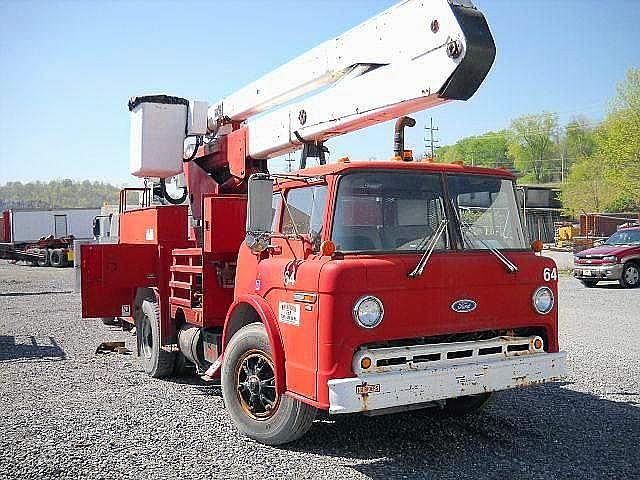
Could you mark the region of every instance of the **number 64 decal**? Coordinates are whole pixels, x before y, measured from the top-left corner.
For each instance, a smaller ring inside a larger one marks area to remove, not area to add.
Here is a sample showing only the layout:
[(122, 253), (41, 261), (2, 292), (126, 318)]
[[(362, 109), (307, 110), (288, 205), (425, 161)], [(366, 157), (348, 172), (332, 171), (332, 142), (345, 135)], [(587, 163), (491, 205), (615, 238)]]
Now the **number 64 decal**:
[(548, 267), (543, 269), (543, 277), (544, 281), (546, 281), (557, 280), (558, 276), (557, 275), (557, 270), (555, 267), (551, 268)]

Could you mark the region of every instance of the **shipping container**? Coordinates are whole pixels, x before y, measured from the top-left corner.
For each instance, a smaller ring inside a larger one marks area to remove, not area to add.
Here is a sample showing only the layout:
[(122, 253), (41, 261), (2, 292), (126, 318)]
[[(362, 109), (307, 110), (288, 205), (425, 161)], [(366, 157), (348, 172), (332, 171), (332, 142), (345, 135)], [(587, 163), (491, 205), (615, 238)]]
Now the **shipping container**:
[(631, 222), (635, 222), (640, 221), (640, 212), (623, 212), (619, 213), (591, 213), (581, 214), (580, 219), (580, 236), (608, 237), (617, 231), (618, 226)]
[(78, 239), (93, 239), (92, 223), (94, 218), (100, 214), (100, 209), (73, 208), (71, 209), (11, 209), (3, 212), (3, 238), (3, 242), (17, 244), (35, 242), (44, 237), (62, 238), (72, 236)]

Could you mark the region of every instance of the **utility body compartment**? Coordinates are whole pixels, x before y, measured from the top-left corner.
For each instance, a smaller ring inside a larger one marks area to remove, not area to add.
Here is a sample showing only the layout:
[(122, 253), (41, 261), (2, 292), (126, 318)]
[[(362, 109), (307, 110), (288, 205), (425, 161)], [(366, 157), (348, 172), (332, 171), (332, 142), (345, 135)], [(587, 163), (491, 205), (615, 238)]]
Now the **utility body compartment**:
[(153, 245), (93, 244), (83, 244), (81, 248), (81, 262), (82, 314), (83, 318), (106, 317), (127, 317), (133, 315), (133, 304), (136, 288), (157, 286), (158, 280), (158, 247)]

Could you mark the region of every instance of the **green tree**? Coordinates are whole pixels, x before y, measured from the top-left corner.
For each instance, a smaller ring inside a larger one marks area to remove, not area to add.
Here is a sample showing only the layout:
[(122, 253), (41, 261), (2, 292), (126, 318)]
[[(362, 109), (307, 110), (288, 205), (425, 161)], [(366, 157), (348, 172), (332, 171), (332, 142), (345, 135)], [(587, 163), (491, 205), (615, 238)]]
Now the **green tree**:
[(453, 145), (441, 147), (438, 151), (438, 155), (437, 159), (439, 162), (450, 163), (454, 161), (462, 161), (468, 165), (482, 166), (495, 168), (500, 167), (513, 168), (513, 163), (507, 154), (509, 139), (509, 133), (506, 129), (496, 132), (491, 131), (481, 135), (463, 138)]
[(564, 148), (564, 153), (567, 159), (567, 165), (585, 157), (590, 157), (595, 153), (596, 147), (596, 135), (591, 123), (586, 117), (580, 117), (570, 121), (564, 128), (565, 135), (563, 144)]
[(4, 185), (0, 185), (0, 210), (7, 208), (72, 208), (76, 207), (91, 208), (101, 207), (105, 202), (115, 205), (118, 201), (119, 187), (101, 182), (92, 182), (88, 181), (76, 182), (66, 179), (64, 180), (54, 180), (45, 183), (39, 181), (26, 183), (16, 182), (9, 182)]
[(517, 169), (528, 178), (537, 183), (544, 183), (552, 180), (555, 172), (559, 168), (558, 159), (554, 158), (556, 147), (554, 140), (558, 134), (558, 125), (556, 117), (548, 112), (534, 115), (527, 115), (514, 119), (511, 123), (511, 139), (508, 149), (508, 155), (512, 158)]
[(626, 78), (619, 86), (612, 110), (608, 115), (602, 125), (597, 138), (597, 148), (599, 155), (605, 159), (607, 165), (606, 176), (616, 188), (621, 199), (618, 204), (625, 204), (631, 208), (640, 209), (640, 69), (636, 68), (628, 71)]
[(585, 157), (575, 163), (569, 175), (566, 183), (562, 185), (560, 197), (565, 211), (573, 216), (584, 211), (589, 212), (600, 212), (608, 205), (615, 200), (617, 194), (615, 188), (605, 175), (606, 163), (601, 157)]

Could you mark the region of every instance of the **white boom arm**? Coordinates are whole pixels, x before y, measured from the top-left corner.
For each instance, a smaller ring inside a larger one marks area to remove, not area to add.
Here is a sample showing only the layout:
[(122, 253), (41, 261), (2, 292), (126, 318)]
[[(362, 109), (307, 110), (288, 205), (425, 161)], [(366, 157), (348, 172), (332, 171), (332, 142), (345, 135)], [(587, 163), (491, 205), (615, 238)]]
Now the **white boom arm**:
[[(301, 147), (297, 134), (306, 141), (320, 141), (367, 126), (438, 105), (451, 99), (467, 99), (475, 92), (490, 68), (495, 55), (495, 46), (484, 17), (468, 0), (405, 0), (343, 34), (318, 46), (225, 98), (209, 108), (208, 124), (211, 131), (230, 120), (248, 123), (248, 156), (257, 159), (266, 159)], [(323, 88), (327, 88), (294, 104), (282, 105)], [(264, 112), (258, 119), (250, 118)]]
[[(455, 99), (465, 100), (473, 95), (488, 73), (495, 56), (495, 46), (484, 16), (467, 0), (405, 0), (338, 37), (324, 43), (225, 98), (208, 109), (205, 102), (190, 102), (183, 98), (164, 95), (132, 97), (129, 103), (131, 114), (130, 171), (135, 176), (167, 178), (183, 171), (183, 151), (185, 136), (209, 134), (204, 152), (214, 152), (221, 139), (235, 128), (230, 123), (243, 123), (246, 144), (241, 151), (242, 161), (267, 159), (301, 147), (303, 143), (318, 142), (374, 124), (422, 110)], [(246, 172), (237, 166), (230, 173), (237, 178)]]

